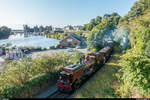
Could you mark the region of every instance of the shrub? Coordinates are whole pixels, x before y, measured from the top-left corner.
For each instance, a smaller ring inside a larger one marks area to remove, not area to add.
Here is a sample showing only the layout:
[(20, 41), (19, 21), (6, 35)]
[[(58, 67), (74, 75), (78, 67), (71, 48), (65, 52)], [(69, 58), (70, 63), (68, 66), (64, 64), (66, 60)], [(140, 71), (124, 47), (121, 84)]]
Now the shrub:
[(15, 61), (6, 65), (6, 69), (5, 70), (0, 76), (0, 97), (3, 98), (15, 98), (20, 96), (24, 91), (28, 91), (27, 93), (29, 97), (31, 94), (31, 89), (33, 86), (37, 86), (37, 85), (41, 87), (44, 82), (47, 83), (47, 81), (52, 79), (58, 75), (59, 69), (67, 65), (71, 64), (72, 63), (67, 61), (70, 59), (70, 55), (63, 52), (59, 53), (61, 54), (56, 54), (52, 56), (47, 57), (43, 57), (36, 59), (34, 59), (24, 58), (18, 61)]
[(75, 50), (75, 52), (72, 56), (71, 62), (73, 63), (80, 62), (80, 58), (81, 59), (83, 60), (85, 56), (85, 54), (77, 50)]
[(129, 85), (134, 87), (133, 88), (137, 89), (140, 93), (142, 90), (142, 94), (149, 94), (150, 92), (149, 86), (150, 87), (149, 81), (150, 83), (150, 78), (148, 77), (150, 77), (149, 73), (150, 67), (150, 60), (149, 58), (145, 56), (136, 49), (132, 49), (127, 52), (127, 53), (122, 56), (122, 61), (121, 59), (120, 64), (122, 67), (123, 72), (124, 72), (122, 76), (123, 82), (125, 85), (127, 81), (131, 84)]

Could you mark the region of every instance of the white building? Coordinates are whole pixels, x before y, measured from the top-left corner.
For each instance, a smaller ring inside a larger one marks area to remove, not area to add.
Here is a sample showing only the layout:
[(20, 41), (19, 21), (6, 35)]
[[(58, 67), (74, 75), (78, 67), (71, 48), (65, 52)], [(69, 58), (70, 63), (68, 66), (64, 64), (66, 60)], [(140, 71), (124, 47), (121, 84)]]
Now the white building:
[(83, 29), (81, 28), (84, 26), (77, 25), (79, 26), (75, 26), (73, 27), (75, 31), (79, 31)]
[(74, 30), (73, 26), (69, 25), (67, 26), (65, 26), (64, 29), (66, 31), (73, 31)]
[(19, 59), (24, 57), (25, 55), (22, 51), (21, 49), (13, 49), (11, 50), (7, 50), (6, 53), (6, 59), (15, 60), (19, 60)]
[(0, 58), (0, 73), (2, 73), (4, 68), (6, 64), (5, 58), (4, 60), (1, 56)]
[(11, 33), (18, 34), (24, 34), (24, 30), (12, 30)]
[(62, 28), (55, 28), (57, 27), (53, 28), (54, 33), (58, 33), (56, 32), (60, 33), (63, 33), (64, 31), (64, 29)]
[(0, 55), (4, 54), (3, 53), (3, 49), (1, 47), (0, 49)]

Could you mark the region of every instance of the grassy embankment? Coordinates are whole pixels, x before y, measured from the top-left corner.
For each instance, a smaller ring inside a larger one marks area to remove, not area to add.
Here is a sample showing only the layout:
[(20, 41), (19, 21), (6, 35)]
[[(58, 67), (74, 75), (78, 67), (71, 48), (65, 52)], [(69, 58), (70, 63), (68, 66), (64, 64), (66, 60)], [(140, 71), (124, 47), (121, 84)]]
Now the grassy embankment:
[(89, 82), (78, 94), (77, 92), (76, 98), (115, 98), (120, 97), (117, 94), (117, 89), (118, 84), (119, 84), (117, 79), (116, 74), (120, 68), (120, 66), (118, 66), (119, 61), (121, 54), (121, 50), (117, 47), (114, 48), (114, 53), (112, 57), (109, 61), (101, 71), (101, 72), (97, 74), (97, 76), (92, 80), (94, 81)]
[(69, 54), (62, 52), (58, 54), (55, 54), (51, 56), (44, 56), (37, 59), (35, 59), (25, 58), (18, 61), (14, 61), (6, 65), (5, 71), (0, 75), (0, 98), (31, 98), (42, 92), (54, 83), (55, 83), (58, 77), (59, 70), (63, 67), (73, 63), (75, 63), (71, 61), (78, 61), (77, 57), (78, 58), (82, 55), (84, 55), (81, 53), (76, 51), (72, 56)]

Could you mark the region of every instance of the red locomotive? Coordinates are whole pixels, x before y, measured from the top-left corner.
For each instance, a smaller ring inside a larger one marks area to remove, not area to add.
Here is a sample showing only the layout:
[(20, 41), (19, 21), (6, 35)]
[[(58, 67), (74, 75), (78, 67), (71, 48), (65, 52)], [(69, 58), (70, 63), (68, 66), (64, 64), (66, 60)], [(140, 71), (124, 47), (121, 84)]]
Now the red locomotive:
[(85, 60), (76, 65), (77, 64), (75, 64), (68, 66), (65, 67), (61, 70), (59, 79), (57, 83), (57, 85), (59, 89), (59, 91), (64, 92), (70, 92), (76, 89), (80, 86), (81, 82), (89, 76), (94, 72), (95, 72), (102, 67), (102, 66), (109, 58), (113, 49), (112, 45), (110, 46), (111, 45), (107, 46), (102, 49), (98, 52), (94, 52), (89, 54), (85, 57)]

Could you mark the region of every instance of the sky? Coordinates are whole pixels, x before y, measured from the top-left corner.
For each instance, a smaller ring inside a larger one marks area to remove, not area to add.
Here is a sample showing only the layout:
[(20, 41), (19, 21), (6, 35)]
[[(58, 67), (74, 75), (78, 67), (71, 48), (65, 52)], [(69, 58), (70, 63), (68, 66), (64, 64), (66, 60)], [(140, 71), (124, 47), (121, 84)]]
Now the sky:
[(88, 23), (91, 19), (96, 17), (97, 16), (102, 16), (106, 13), (111, 14), (112, 12), (116, 12), (122, 16), (126, 15), (130, 9), (137, 0), (0, 0), (0, 26), (8, 26), (9, 28), (16, 29), (22, 29), (23, 24), (27, 24), (32, 27), (34, 25), (41, 25), (45, 26), (47, 25), (51, 25), (55, 27), (62, 27), (66, 25), (82, 25)]

